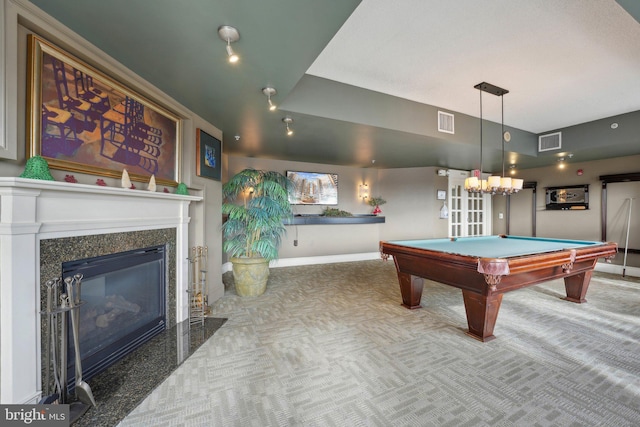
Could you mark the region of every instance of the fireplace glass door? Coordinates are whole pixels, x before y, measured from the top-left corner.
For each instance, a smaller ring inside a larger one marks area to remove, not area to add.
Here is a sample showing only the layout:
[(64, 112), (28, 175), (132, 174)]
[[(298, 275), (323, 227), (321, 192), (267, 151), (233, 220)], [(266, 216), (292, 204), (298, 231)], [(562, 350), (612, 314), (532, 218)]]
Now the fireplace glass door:
[[(81, 294), (82, 304), (79, 309), (79, 330), (80, 350), (83, 372), (83, 379), (88, 379), (105, 369), (165, 329), (166, 319), (166, 275), (165, 246), (148, 248), (64, 263), (63, 268), (63, 278), (82, 273)], [(71, 321), (69, 321), (68, 340), (69, 345), (68, 369), (69, 387), (70, 391), (75, 385), (75, 356)]]

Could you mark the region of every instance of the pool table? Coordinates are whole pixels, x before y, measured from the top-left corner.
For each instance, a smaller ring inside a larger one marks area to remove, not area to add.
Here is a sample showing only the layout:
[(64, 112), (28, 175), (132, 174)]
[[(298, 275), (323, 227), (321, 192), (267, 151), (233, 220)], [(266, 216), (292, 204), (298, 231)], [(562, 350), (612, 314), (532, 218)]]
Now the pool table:
[(468, 335), (484, 342), (494, 339), (493, 331), (504, 293), (554, 279), (565, 278), (566, 300), (578, 303), (586, 302), (585, 297), (596, 262), (600, 257), (609, 261), (617, 252), (617, 243), (498, 235), (473, 237), (419, 240), (380, 241), (380, 250), (383, 260), (392, 255), (396, 267), (402, 298), (402, 305), (410, 309), (420, 308), (424, 278), (456, 287), (462, 290), (468, 326)]

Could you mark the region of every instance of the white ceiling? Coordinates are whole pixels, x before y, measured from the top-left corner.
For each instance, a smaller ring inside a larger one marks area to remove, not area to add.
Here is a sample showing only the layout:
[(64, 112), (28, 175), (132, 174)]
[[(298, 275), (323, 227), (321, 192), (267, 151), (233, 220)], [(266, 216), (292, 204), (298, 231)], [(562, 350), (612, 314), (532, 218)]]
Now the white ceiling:
[[(308, 74), (477, 117), (479, 113), (478, 91), (473, 88), (475, 84), (485, 81), (511, 91), (504, 98), (506, 124), (535, 134), (624, 113), (640, 110), (640, 24), (613, 0), (454, 0), (363, 0), (308, 70)], [(489, 95), (483, 95), (484, 118), (500, 122), (500, 99)]]

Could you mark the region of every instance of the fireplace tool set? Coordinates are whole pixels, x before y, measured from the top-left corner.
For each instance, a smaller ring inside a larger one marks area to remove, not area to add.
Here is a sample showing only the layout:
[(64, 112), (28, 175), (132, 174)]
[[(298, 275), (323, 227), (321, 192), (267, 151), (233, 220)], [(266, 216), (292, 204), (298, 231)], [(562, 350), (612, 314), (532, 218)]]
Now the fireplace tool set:
[[(67, 333), (69, 323), (71, 327), (75, 358), (75, 392), (78, 402), (71, 403), (70, 407), (72, 421), (74, 417), (74, 412), (81, 411), (78, 416), (85, 412), (90, 405), (96, 405), (90, 386), (82, 378), (82, 372), (79, 333), (80, 307), (83, 303), (81, 299), (81, 282), (83, 277), (80, 273), (70, 277), (66, 277), (62, 282), (59, 277), (45, 282), (46, 292), (46, 310), (40, 313), (46, 317), (45, 350), (48, 360), (45, 370), (45, 388), (47, 392), (40, 403), (45, 404), (57, 402), (63, 404), (69, 403), (67, 384), (68, 348)], [(51, 377), (53, 373), (53, 382)]]
[(204, 319), (208, 309), (208, 305), (207, 295), (205, 295), (207, 276), (207, 265), (208, 249), (206, 246), (191, 247), (191, 256), (187, 258), (191, 265), (190, 274), (189, 287), (187, 291), (189, 295), (189, 326), (199, 324), (204, 325)]

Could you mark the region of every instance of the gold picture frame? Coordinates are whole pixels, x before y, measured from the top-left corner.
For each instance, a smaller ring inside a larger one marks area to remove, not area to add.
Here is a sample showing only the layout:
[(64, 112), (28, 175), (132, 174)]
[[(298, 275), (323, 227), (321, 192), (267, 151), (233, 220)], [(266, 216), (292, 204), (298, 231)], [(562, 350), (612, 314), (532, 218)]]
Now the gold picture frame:
[(146, 181), (154, 174), (157, 184), (175, 186), (180, 182), (181, 120), (177, 115), (137, 93), (128, 87), (38, 36), (30, 34), (28, 38), (28, 63), (27, 100), (28, 104), (27, 133), (28, 156), (39, 155), (46, 159), (51, 168), (75, 172), (119, 178), (125, 168), (132, 180)]

